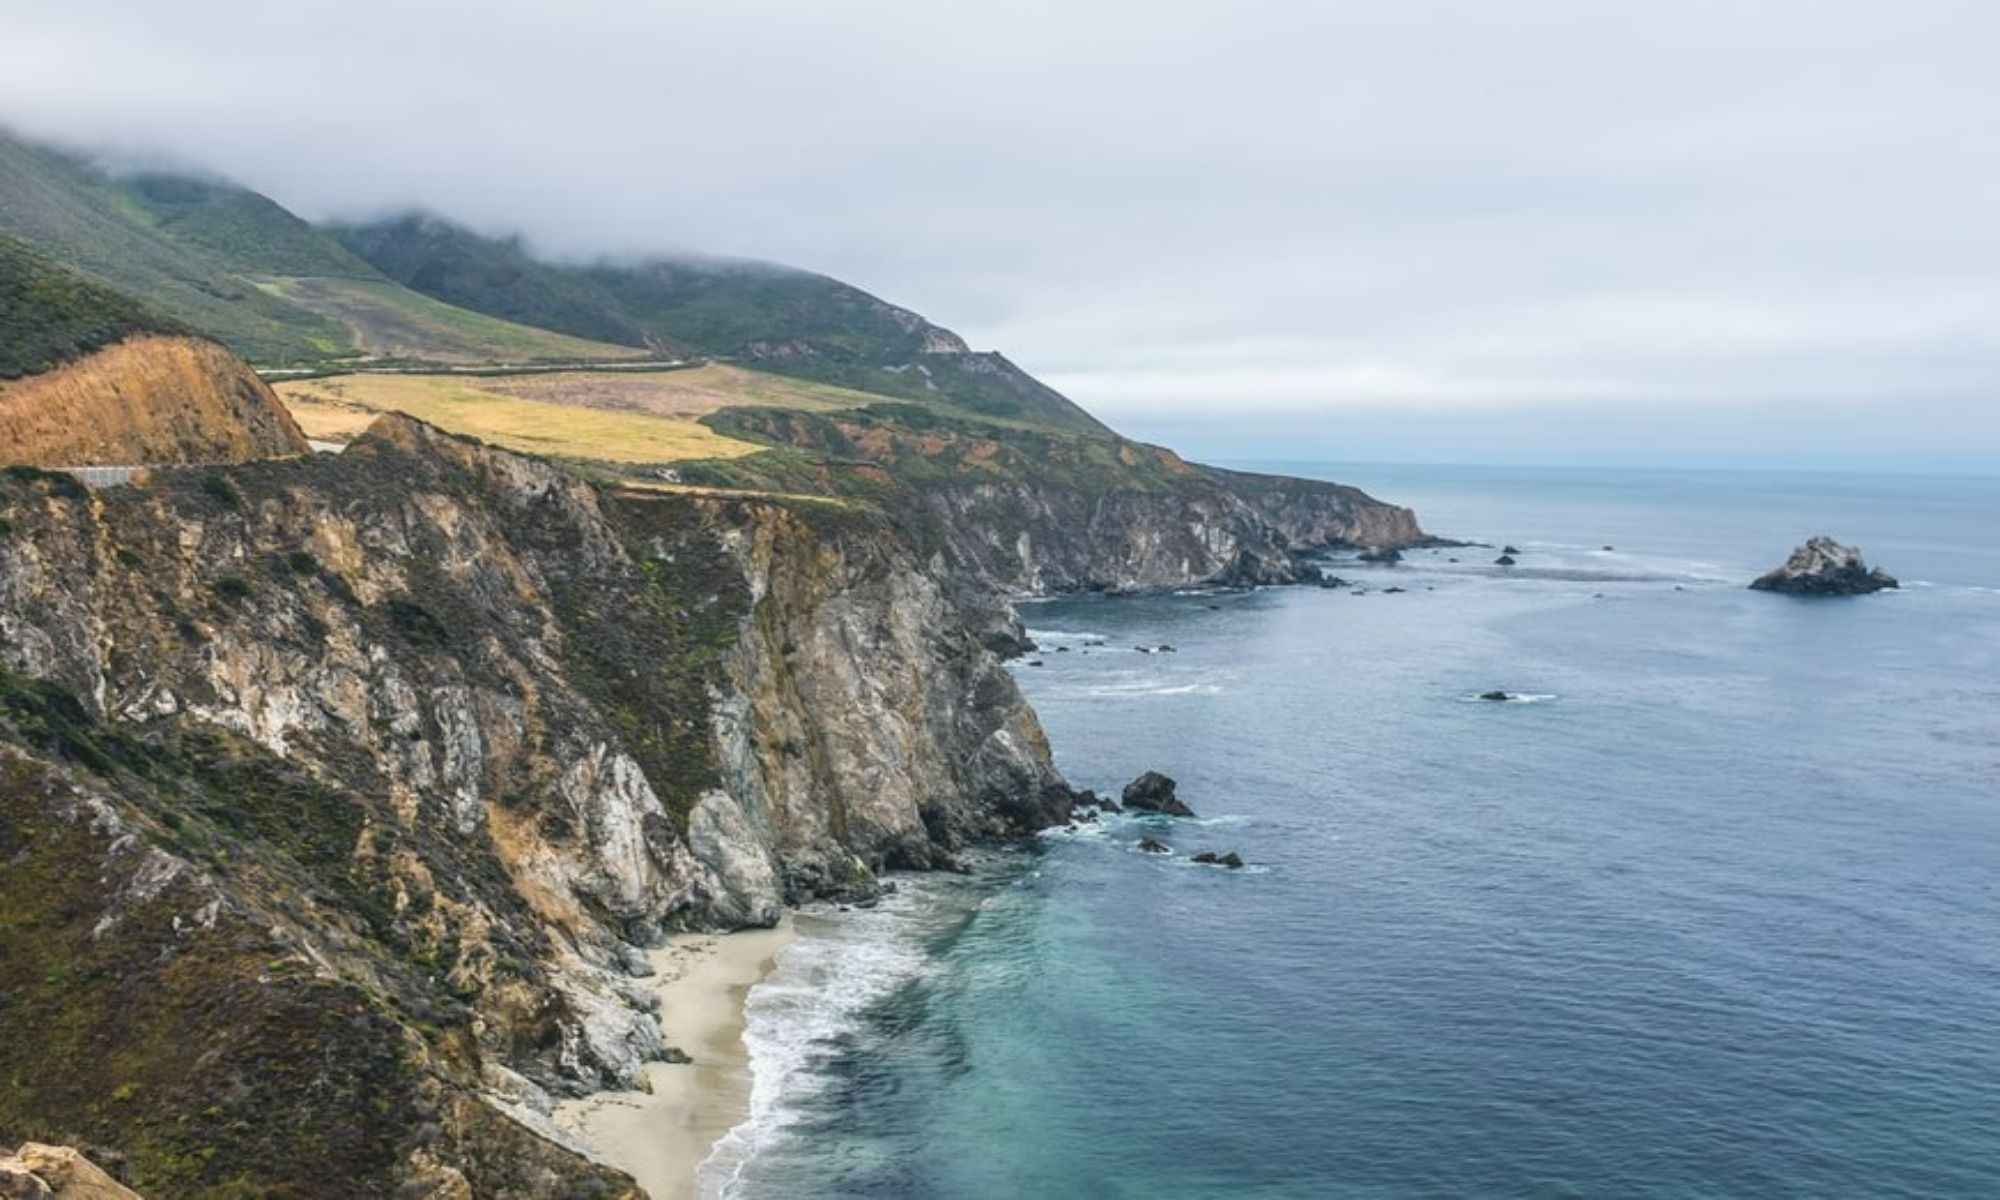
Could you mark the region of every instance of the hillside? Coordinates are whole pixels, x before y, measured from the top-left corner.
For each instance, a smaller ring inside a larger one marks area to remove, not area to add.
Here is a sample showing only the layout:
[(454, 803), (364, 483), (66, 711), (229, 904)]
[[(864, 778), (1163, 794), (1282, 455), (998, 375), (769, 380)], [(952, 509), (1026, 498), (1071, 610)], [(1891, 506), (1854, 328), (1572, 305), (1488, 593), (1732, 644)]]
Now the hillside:
[(451, 304), (504, 318), (631, 346), (680, 349), (885, 396), (945, 402), (968, 412), (1100, 435), (1111, 432), (1087, 412), (995, 353), (972, 352), (957, 334), (836, 279), (791, 268), (740, 260), (659, 258), (633, 263), (561, 264), (538, 258), (517, 238), (487, 238), (433, 216), (409, 215), (391, 220), (332, 230), (344, 246), (401, 284)]
[(0, 381), (40, 373), (139, 332), (180, 333), (186, 329), (136, 300), (62, 268), (18, 240), (0, 235)]
[(145, 298), (151, 308), (179, 325), (215, 338), (251, 361), (274, 365), (319, 363), (362, 356), (445, 362), (583, 360), (638, 357), (633, 349), (519, 325), (466, 311), (398, 286), (325, 234), (265, 196), (228, 183), (160, 172), (116, 177), (78, 156), (0, 132), (0, 233), (19, 238), (50, 259), (116, 290)]
[(137, 301), (55, 265), (14, 240), (0, 237), (0, 463), (48, 466), (234, 462), (307, 452), (301, 432), (273, 392), (247, 365), (218, 344), (196, 336)]

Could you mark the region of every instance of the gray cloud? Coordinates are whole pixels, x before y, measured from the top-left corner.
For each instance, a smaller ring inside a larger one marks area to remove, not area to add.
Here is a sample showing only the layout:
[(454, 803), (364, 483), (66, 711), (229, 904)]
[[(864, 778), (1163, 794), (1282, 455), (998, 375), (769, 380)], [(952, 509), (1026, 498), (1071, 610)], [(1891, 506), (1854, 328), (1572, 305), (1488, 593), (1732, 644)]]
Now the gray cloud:
[(15, 0), (0, 49), (0, 114), (33, 132), (174, 155), (233, 175), (311, 216), (355, 216), (417, 203), (569, 255), (691, 249), (774, 259), (838, 274), (1002, 349), (1126, 430), (1214, 453), (1347, 453), (1575, 458), (1755, 451), (1767, 459), (1893, 456), (2000, 463), (2000, 77), (1990, 68), (2000, 9), (1934, 0), (1639, 4), (1546, 0), (955, 5), (773, 1), (694, 6), (631, 3), (55, 3)]

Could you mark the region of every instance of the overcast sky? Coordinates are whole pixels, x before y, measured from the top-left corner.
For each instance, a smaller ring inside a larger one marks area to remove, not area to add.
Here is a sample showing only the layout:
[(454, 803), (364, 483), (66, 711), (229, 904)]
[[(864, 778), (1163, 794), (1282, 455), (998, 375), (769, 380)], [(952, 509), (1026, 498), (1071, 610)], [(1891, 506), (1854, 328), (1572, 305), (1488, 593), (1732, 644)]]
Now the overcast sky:
[(835, 274), (1002, 351), (1127, 432), (1212, 456), (1536, 462), (1880, 462), (1994, 470), (2000, 451), (2000, 4), (1916, 1), (1286, 0), (989, 3), (745, 0), (692, 5), (625, 0), (483, 0), (479, 3), (10, 0), (0, 41), (0, 117), (28, 132), (151, 151), (214, 167), (317, 219), (418, 204), (568, 255), (691, 249), (771, 259)]

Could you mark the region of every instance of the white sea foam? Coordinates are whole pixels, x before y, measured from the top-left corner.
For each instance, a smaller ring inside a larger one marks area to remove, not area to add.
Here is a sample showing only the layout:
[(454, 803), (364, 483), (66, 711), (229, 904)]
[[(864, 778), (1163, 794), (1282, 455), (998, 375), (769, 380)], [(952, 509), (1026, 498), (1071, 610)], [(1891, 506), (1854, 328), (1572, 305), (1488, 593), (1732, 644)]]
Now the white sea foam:
[(1098, 684), (1087, 688), (1087, 695), (1110, 699), (1154, 696), (1197, 695), (1219, 695), (1223, 689), (1217, 684), (1200, 682), (1186, 683), (1169, 683), (1159, 678), (1126, 682)]
[(753, 1078), (748, 1117), (717, 1142), (697, 1172), (697, 1190), (704, 1198), (734, 1195), (747, 1165), (762, 1151), (778, 1142), (804, 1109), (829, 1083), (817, 1069), (838, 1038), (855, 1027), (862, 1011), (923, 974), (928, 962), (914, 928), (927, 913), (934, 916), (939, 898), (932, 885), (905, 883), (875, 909), (815, 913), (796, 939), (780, 951), (771, 975), (751, 989), (746, 1000), (744, 1037)]
[(1032, 640), (1038, 643), (1070, 643), (1107, 641), (1107, 635), (1096, 632), (1026, 628), (1025, 633)]

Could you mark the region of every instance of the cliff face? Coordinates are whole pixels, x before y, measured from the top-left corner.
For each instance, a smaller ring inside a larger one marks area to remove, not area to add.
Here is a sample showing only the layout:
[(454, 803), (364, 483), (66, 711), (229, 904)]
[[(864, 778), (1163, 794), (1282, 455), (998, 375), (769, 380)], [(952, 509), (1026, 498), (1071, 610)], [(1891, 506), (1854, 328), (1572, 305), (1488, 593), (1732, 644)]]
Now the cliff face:
[(1330, 546), (1408, 546), (1426, 539), (1413, 513), (1342, 485), (1221, 470), (1185, 462), (1172, 451), (1113, 438), (1088, 438), (950, 421), (910, 407), (886, 405), (852, 412), (813, 414), (767, 409), (728, 409), (706, 420), (725, 433), (786, 448), (766, 462), (750, 459), (682, 474), (704, 481), (821, 490), (873, 501), (903, 522), (913, 542), (937, 557), (945, 575), (972, 590), (1016, 595), (1092, 590), (1141, 590), (1205, 583), (1284, 583), (1298, 579), (1297, 554)]
[(22, 380), (0, 385), (0, 446), (7, 462), (54, 466), (105, 464), (230, 463), (309, 452), (302, 433), (273, 392), (250, 368), (221, 346), (198, 337), (137, 335)]
[(92, 492), (21, 468), (0, 476), (0, 785), (0, 1009), (36, 1039), (0, 1039), (0, 1142), (30, 1138), (115, 1149), (142, 1193), (188, 1195), (229, 1183), (299, 1195), (387, 1194), (404, 1184), (497, 1195), (626, 1195), (627, 1181), (565, 1149), (540, 1119), (550, 1095), (626, 1084), (662, 1048), (634, 951), (670, 928), (768, 923), (785, 900), (865, 888), (883, 865), (939, 865), (968, 837), (1031, 829), (1066, 816), (1069, 802), (1033, 714), (972, 631), (993, 616), (968, 610), (884, 520), (836, 507), (606, 494), (542, 463), (464, 443), (402, 418), (387, 418), (347, 452), (210, 471), (161, 471), (148, 487)]

